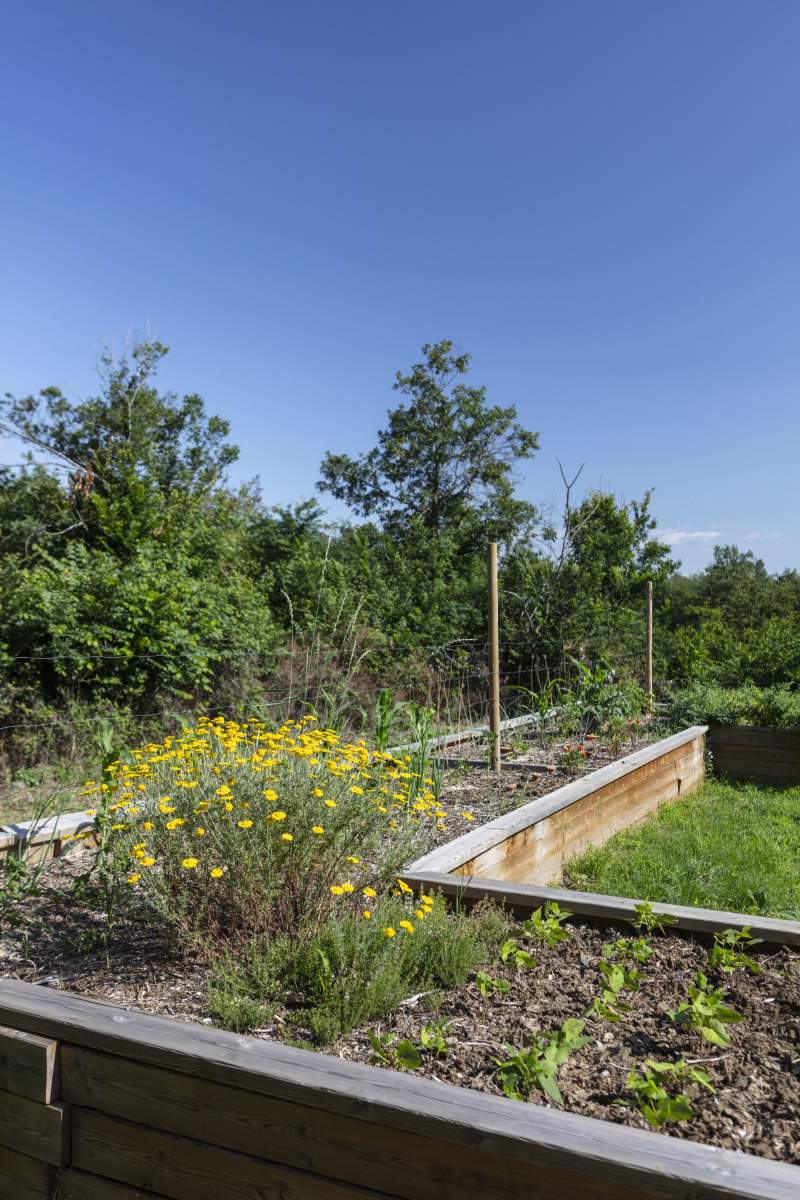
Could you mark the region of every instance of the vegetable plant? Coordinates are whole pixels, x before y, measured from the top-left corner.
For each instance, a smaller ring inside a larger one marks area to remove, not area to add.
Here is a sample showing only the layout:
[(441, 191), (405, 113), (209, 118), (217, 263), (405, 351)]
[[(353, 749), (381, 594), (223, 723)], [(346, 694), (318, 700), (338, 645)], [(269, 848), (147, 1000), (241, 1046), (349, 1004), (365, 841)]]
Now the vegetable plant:
[(630, 1005), (619, 998), (623, 990), (637, 990), (640, 984), (640, 976), (637, 970), (604, 959), (597, 965), (606, 982), (599, 995), (594, 998), (584, 1015), (593, 1016), (613, 1022), (621, 1021), (623, 1013), (630, 1011)]
[(420, 1042), (423, 1049), (431, 1051), (439, 1055), (446, 1053), (447, 1049), (446, 1037), (452, 1026), (452, 1022), (444, 1019), (427, 1022), (420, 1029)]
[(758, 944), (762, 940), (751, 937), (749, 927), (741, 930), (727, 929), (714, 935), (714, 945), (708, 956), (708, 965), (710, 970), (728, 974), (742, 968), (753, 974), (762, 974), (762, 967), (757, 961), (741, 951), (738, 947)]
[(505, 994), (510, 990), (511, 985), (507, 980), (499, 978), (494, 978), (484, 971), (478, 971), (475, 978), (476, 985), (479, 993), (483, 998), (487, 998), (496, 993)]
[(620, 938), (604, 944), (601, 952), (604, 959), (611, 960), (634, 961), (641, 964), (646, 964), (652, 956), (653, 949), (649, 941), (645, 938)]
[(522, 930), (529, 937), (543, 941), (551, 948), (561, 942), (569, 939), (570, 933), (561, 926), (573, 915), (569, 911), (561, 909), (556, 901), (547, 901), (544, 908), (539, 907), (523, 925)]
[(412, 1041), (408, 1039), (401, 1039), (395, 1040), (391, 1034), (369, 1030), (368, 1035), (373, 1051), (369, 1061), (373, 1064), (387, 1067), (397, 1070), (413, 1070), (419, 1068), (422, 1060), (419, 1051)]
[(633, 1102), (650, 1126), (657, 1127), (669, 1122), (691, 1119), (694, 1115), (689, 1096), (683, 1089), (685, 1085), (698, 1085), (711, 1093), (715, 1091), (706, 1072), (681, 1060), (677, 1062), (659, 1062), (648, 1058), (640, 1067), (629, 1072), (626, 1083), (626, 1090), (633, 1093)]
[(501, 960), (505, 963), (513, 963), (516, 967), (532, 969), (536, 966), (536, 960), (531, 953), (519, 947), (517, 940), (513, 938), (509, 938), (501, 945), (499, 953)]
[(505, 1046), (509, 1057), (505, 1060), (495, 1059), (504, 1093), (510, 1098), (518, 1100), (527, 1100), (534, 1087), (539, 1088), (552, 1100), (559, 1105), (564, 1102), (556, 1081), (557, 1070), (569, 1056), (587, 1044), (590, 1039), (582, 1034), (585, 1022), (578, 1018), (569, 1018), (562, 1025), (560, 1029), (550, 1034), (536, 1033), (527, 1042), (525, 1048), (518, 1050)]
[(743, 1020), (743, 1015), (725, 1004), (723, 990), (711, 987), (705, 974), (698, 971), (693, 985), (688, 988), (688, 1000), (683, 1002), (674, 1010), (664, 1010), (675, 1024), (696, 1030), (702, 1037), (716, 1045), (726, 1048), (730, 1043), (730, 1036), (725, 1026)]
[(651, 903), (643, 902), (635, 906), (635, 917), (631, 918), (630, 923), (638, 930), (650, 935), (655, 931), (663, 933), (668, 926), (674, 926), (677, 922), (677, 918), (671, 914), (655, 911)]

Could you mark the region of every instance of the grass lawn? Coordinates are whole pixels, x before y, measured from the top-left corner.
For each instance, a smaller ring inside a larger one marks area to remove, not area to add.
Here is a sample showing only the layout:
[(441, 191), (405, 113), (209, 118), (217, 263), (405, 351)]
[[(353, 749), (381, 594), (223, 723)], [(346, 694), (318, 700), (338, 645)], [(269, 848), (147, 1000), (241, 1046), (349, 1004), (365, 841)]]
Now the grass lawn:
[(696, 792), (664, 807), (643, 823), (612, 838), (601, 848), (591, 848), (567, 864), (564, 871), (566, 885), (577, 889), (664, 902), (800, 919), (800, 787), (770, 788), (757, 785), (709, 782)]

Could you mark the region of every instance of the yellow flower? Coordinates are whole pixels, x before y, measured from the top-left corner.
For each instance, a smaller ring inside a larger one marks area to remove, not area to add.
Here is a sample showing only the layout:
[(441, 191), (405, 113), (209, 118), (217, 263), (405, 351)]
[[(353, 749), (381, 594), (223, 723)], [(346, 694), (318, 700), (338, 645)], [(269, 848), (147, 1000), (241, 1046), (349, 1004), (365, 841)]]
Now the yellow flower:
[(362, 911), (362, 918), (365, 919), (371, 919), (372, 915), (371, 911), (365, 909), (365, 910)]
[(383, 932), (386, 937), (391, 938), (396, 937), (396, 931), (393, 927), (389, 926), (383, 929)]
[(474, 821), (474, 815), (470, 812), (464, 811), (460, 813), (462, 817), (469, 822)]
[(323, 789), (316, 787), (318, 788), (314, 788), (312, 793), (314, 797), (321, 798), (324, 794)]
[(218, 867), (215, 867), (210, 870), (210, 876), (215, 879), (222, 877), (224, 873), (222, 868)]
[(358, 864), (360, 861), (360, 857), (352, 855), (347, 857), (346, 861), (347, 861), (353, 864)]
[(419, 908), (415, 910), (415, 914), (419, 920), (423, 920), (426, 914), (424, 909)]
[(127, 883), (132, 886), (136, 884), (141, 878), (140, 874), (133, 873), (127, 877)]
[(407, 933), (412, 934), (414, 931), (414, 926), (409, 920), (403, 920), (399, 922), (400, 927), (404, 929)]
[(192, 857), (188, 857), (183, 859), (181, 864), (184, 869), (189, 870), (196, 868), (198, 864), (198, 860)]
[(222, 785), (221, 787), (217, 789), (216, 794), (222, 797), (230, 796), (232, 793), (230, 788), (226, 785)]
[(349, 882), (345, 882), (345, 883), (341, 885), (343, 892), (347, 893), (351, 893), (355, 890), (353, 884)]
[(412, 888), (408, 885), (402, 880), (398, 879), (397, 881), (400, 891), (404, 893), (408, 894), (412, 893)]
[(433, 898), (428, 896), (421, 892), (420, 898), (425, 904), (432, 905), (434, 904)]
[(153, 856), (148, 856), (140, 859), (140, 865), (144, 868), (150, 868), (155, 864), (156, 860)]
[(277, 792), (273, 789), (268, 788), (264, 790), (262, 794), (268, 801), (273, 802), (277, 800), (278, 796)]
[(336, 801), (327, 798), (324, 802), (326, 806), (330, 808), (334, 808), (337, 806)]
[(371, 898), (375, 898), (377, 894), (375, 889), (371, 887), (366, 887), (362, 889), (362, 894), (366, 897)]
[(325, 831), (323, 826), (316, 825), (312, 827), (312, 833), (319, 835), (324, 834)]
[(154, 827), (153, 823), (149, 821), (145, 821), (142, 826), (143, 830), (147, 831), (151, 831)]
[(329, 888), (332, 894), (338, 896), (344, 894), (344, 890), (342, 886), (338, 885), (333, 885)]
[(352, 786), (350, 790), (352, 794), (359, 795), (364, 795), (364, 789), (359, 786)]
[(293, 842), (293, 835), (287, 832), (281, 833), (281, 839), (285, 842)]
[(229, 801), (225, 803), (224, 807), (226, 812), (229, 813), (234, 810), (233, 809), (233, 804)]
[(185, 824), (184, 819), (178, 818), (174, 818), (165, 824), (165, 829), (172, 831), (180, 827)]
[(274, 821), (279, 822), (285, 820), (287, 815), (285, 811), (280, 810), (276, 810), (269, 815), (268, 819)]
[(195, 829), (195, 834), (200, 837), (205, 836), (206, 831), (204, 827), (200, 826)]
[(238, 827), (244, 830), (250, 829), (253, 825), (253, 821), (248, 819), (238, 821)]

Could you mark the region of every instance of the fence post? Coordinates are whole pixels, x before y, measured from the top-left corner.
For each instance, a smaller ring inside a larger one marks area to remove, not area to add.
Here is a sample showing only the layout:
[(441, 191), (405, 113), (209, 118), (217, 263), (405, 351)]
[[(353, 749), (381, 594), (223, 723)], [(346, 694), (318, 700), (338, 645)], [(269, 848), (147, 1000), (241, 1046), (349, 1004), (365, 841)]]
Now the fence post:
[(646, 619), (647, 631), (647, 640), (646, 685), (649, 711), (653, 710), (653, 588), (652, 581), (647, 581)]
[(490, 715), (491, 749), (492, 769), (498, 774), (501, 768), (500, 717), (499, 633), (498, 567), (497, 550), (497, 542), (490, 542), (488, 548), (488, 597), (489, 659), (491, 690)]

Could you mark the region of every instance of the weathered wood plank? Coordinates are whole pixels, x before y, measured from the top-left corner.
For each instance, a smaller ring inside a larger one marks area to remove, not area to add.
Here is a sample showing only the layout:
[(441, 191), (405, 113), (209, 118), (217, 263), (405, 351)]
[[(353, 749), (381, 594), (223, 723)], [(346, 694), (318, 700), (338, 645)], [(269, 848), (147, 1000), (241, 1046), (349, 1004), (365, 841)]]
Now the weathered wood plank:
[(11, 1200), (51, 1200), (54, 1175), (53, 1169), (45, 1163), (7, 1147), (0, 1147), (0, 1198)]
[(65, 1168), (58, 1172), (58, 1187), (56, 1200), (168, 1200), (148, 1190), (144, 1190), (71, 1168)]
[(73, 1117), (73, 1165), (78, 1169), (161, 1194), (173, 1200), (286, 1200), (290, 1197), (305, 1200), (383, 1200), (389, 1193), (354, 1187), (316, 1175), (137, 1124), (108, 1117), (102, 1114), (76, 1108)]
[(49, 1104), (58, 1098), (58, 1046), (56, 1042), (16, 1030), (0, 1027), (0, 1090), (27, 1097), (40, 1103)]
[(63, 1165), (68, 1161), (69, 1143), (69, 1113), (67, 1108), (59, 1103), (47, 1105), (34, 1102), (22, 1096), (2, 1091), (0, 1095), (0, 1145), (56, 1166)]
[(392, 1192), (405, 1200), (463, 1200), (464, 1195), (491, 1195), (498, 1200), (515, 1200), (526, 1189), (529, 1165), (470, 1146), (453, 1147), (448, 1141), (380, 1126), (332, 1112), (229, 1087), (77, 1047), (64, 1046), (64, 1095), (71, 1103), (103, 1113), (343, 1181), (383, 1191), (391, 1184)]
[(780, 747), (795, 748), (800, 746), (800, 729), (747, 726), (733, 725), (735, 726), (710, 726), (708, 733), (711, 744), (737, 744), (764, 747)]
[[(548, 900), (554, 900), (575, 914), (601, 922), (627, 923), (635, 914), (635, 907), (643, 900), (632, 898), (616, 897), (546, 886), (521, 884), (513, 881), (473, 880), (458, 876), (428, 872), (404, 872), (403, 877), (411, 886), (438, 891), (468, 907), (487, 897), (506, 906), (516, 915), (525, 917)], [(730, 928), (750, 928), (754, 936), (772, 944), (800, 945), (800, 922), (767, 918), (754, 914), (746, 914), (654, 902), (655, 910), (676, 916), (676, 928), (694, 933), (711, 934)]]
[[(751, 1197), (755, 1200), (797, 1200), (800, 1171), (791, 1166), (637, 1130), (532, 1104), (526, 1105), (433, 1081), (418, 1079), (289, 1047), (97, 1003), (16, 981), (0, 980), (0, 1020), (44, 1035), (281, 1099), (358, 1118), (385, 1128), (406, 1130), (451, 1143), (457, 1155), (465, 1145), (528, 1165), (531, 1183), (526, 1195), (531, 1200), (656, 1200), (707, 1200)], [(550, 895), (575, 911), (574, 893), (552, 889), (515, 889), (527, 893), (528, 911)], [(800, 924), (772, 922), (772, 940), (798, 941)], [(617, 901), (612, 913), (628, 912), (632, 909), (632, 901)], [(764, 924), (748, 919), (762, 937)], [(726, 927), (737, 923), (727, 918), (713, 927)], [(787, 935), (777, 940), (775, 927), (781, 925)]]
[(662, 770), (676, 760), (687, 759), (693, 770), (702, 758), (706, 726), (691, 728), (590, 773), (552, 792), (475, 829), (419, 858), (408, 869), (412, 871), (448, 872), (475, 859), (484, 852), (558, 811), (570, 807), (591, 794), (616, 783), (623, 791), (626, 786), (625, 779), (645, 767), (645, 772)]

